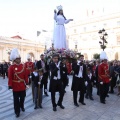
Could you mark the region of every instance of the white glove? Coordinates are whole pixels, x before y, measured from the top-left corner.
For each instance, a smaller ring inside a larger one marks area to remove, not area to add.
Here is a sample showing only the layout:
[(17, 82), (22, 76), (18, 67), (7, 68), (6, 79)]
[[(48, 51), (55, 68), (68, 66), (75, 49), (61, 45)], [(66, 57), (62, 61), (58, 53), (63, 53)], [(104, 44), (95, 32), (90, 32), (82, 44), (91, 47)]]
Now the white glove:
[(96, 80), (94, 80), (94, 83), (96, 83)]
[(29, 76), (29, 78), (32, 78), (32, 76)]
[(26, 85), (26, 89), (29, 89), (29, 85)]
[(85, 83), (85, 86), (89, 85), (88, 84), (87, 80)]
[(103, 85), (103, 82), (100, 82), (101, 85)]
[(37, 83), (40, 85), (40, 82)]

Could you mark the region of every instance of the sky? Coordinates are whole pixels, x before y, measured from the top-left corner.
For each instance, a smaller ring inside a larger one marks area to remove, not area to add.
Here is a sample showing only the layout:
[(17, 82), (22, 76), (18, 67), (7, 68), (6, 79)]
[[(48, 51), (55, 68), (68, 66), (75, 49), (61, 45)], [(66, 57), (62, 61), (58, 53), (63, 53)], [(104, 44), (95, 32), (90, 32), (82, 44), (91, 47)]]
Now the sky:
[(87, 14), (87, 12), (85, 11), (89, 10), (89, 11), (93, 9), (95, 10), (99, 8), (101, 10), (103, 10), (104, 7), (108, 12), (114, 12), (114, 10), (118, 10), (120, 7), (119, 8), (120, 2), (120, 0), (0, 0), (0, 36), (13, 36), (18, 34), (30, 39), (34, 38), (36, 36), (36, 32), (43, 29), (50, 31), (54, 28), (54, 21), (53, 19), (54, 9), (56, 9), (56, 6), (61, 5), (63, 6), (64, 13), (67, 18), (73, 18), (74, 20), (74, 22), (79, 20), (86, 16)]

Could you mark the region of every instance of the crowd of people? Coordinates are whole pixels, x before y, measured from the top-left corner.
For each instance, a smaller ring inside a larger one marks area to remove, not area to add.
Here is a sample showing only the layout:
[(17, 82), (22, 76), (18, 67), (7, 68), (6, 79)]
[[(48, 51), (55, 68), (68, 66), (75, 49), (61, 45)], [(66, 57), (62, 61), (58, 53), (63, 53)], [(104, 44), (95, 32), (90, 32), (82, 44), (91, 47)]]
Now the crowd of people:
[(4, 80), (6, 76), (7, 78), (8, 76), (8, 69), (10, 65), (10, 62), (4, 62), (6, 61), (0, 63), (0, 76), (3, 77)]
[[(11, 57), (12, 62), (13, 61), (12, 65), (9, 66), (8, 71), (8, 83), (9, 89), (13, 90), (14, 109), (15, 111), (16, 117), (19, 117), (20, 113), (20, 109), (25, 112), (24, 103), (24, 102), (26, 94), (26, 89), (30, 87), (32, 95), (33, 101), (35, 105), (34, 109), (41, 108), (42, 108), (42, 100), (43, 92), (45, 96), (49, 96), (48, 91), (48, 85), (49, 87), (49, 91), (51, 94), (51, 100), (53, 108), (53, 111), (57, 111), (57, 107), (58, 105), (61, 109), (65, 108), (62, 103), (63, 103), (63, 99), (66, 92), (66, 87), (69, 83), (69, 75), (73, 76), (71, 87), (71, 91), (73, 91), (73, 102), (76, 107), (80, 107), (79, 106), (78, 102), (82, 104), (82, 105), (86, 105), (85, 101), (84, 103), (84, 98), (92, 100), (94, 100), (93, 93), (93, 87), (96, 87), (97, 91), (97, 93), (96, 94), (100, 96), (100, 102), (104, 104), (106, 103), (106, 97), (109, 97), (108, 93), (114, 93), (115, 86), (116, 87), (118, 87), (118, 94), (116, 95), (120, 95), (120, 83), (119, 79), (120, 67), (120, 62), (115, 60), (115, 61), (108, 62), (107, 57), (106, 59), (105, 55), (101, 55), (101, 60), (87, 61), (84, 60), (84, 56), (82, 55), (75, 61), (74, 62), (70, 62), (67, 58), (64, 57), (60, 59), (59, 55), (57, 54), (53, 54), (50, 63), (46, 62), (43, 54), (40, 55), (40, 60), (31, 63), (31, 59), (30, 54), (27, 58), (28, 61), (23, 64), (21, 64), (21, 59), (20, 55), (15, 55), (14, 51), (13, 58)], [(56, 102), (56, 92), (59, 92), (59, 97), (58, 102)], [(80, 96), (78, 101), (78, 92)], [(12, 52), (11, 51), (11, 56), (12, 56)], [(17, 49), (13, 49), (13, 51), (15, 50)], [(103, 54), (105, 54), (104, 51)]]

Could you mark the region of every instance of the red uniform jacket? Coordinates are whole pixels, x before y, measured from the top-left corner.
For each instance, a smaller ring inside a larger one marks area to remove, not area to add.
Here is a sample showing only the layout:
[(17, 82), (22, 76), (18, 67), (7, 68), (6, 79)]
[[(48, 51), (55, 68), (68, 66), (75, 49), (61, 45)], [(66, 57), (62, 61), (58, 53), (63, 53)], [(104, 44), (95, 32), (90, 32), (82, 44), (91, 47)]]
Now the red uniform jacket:
[(33, 62), (26, 62), (25, 65), (26, 73), (28, 77), (33, 71), (34, 67), (34, 66)]
[(102, 81), (104, 83), (109, 83), (110, 81), (110, 77), (109, 68), (108, 64), (102, 63), (98, 66), (98, 71), (99, 81)]
[(11, 65), (9, 68), (8, 73), (8, 86), (12, 87), (13, 91), (22, 91), (26, 90), (26, 84), (28, 84), (28, 76), (26, 75), (26, 71), (24, 65), (22, 64), (16, 65), (18, 64), (13, 64), (15, 65)]

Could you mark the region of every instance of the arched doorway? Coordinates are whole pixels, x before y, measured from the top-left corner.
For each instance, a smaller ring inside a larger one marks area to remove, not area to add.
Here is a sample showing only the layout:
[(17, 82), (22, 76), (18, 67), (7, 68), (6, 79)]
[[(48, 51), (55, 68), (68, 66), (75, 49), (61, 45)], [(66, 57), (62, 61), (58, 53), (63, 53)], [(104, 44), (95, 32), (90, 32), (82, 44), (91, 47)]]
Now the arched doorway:
[(84, 54), (84, 59), (87, 60), (88, 60), (88, 56), (85, 52)]
[(34, 62), (35, 58), (34, 54), (32, 52), (28, 53), (30, 54), (32, 62)]
[(118, 52), (116, 52), (115, 55), (115, 60), (118, 60)]

